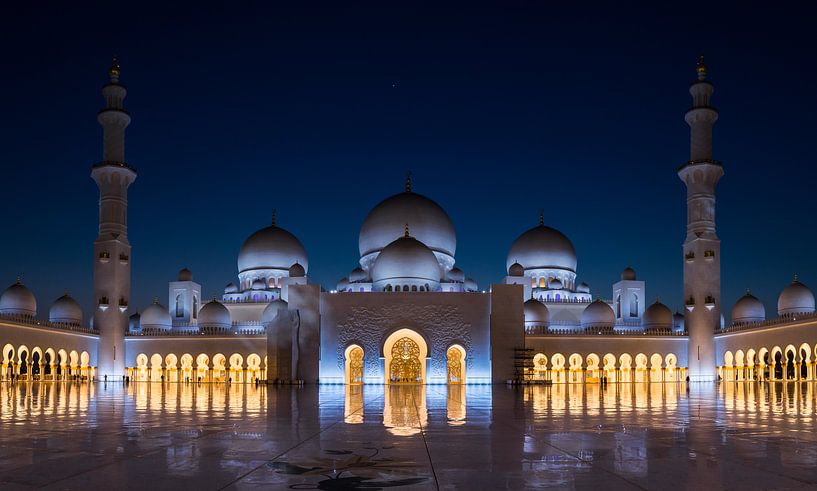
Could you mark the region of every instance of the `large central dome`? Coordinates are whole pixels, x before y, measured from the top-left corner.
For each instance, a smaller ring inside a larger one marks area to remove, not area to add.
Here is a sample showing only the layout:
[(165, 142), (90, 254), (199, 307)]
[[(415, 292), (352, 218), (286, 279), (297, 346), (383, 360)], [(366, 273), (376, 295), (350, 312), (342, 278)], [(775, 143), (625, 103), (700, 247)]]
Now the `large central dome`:
[(448, 269), (453, 268), (456, 245), (456, 236), (453, 224), (446, 212), (437, 203), (426, 197), (408, 190), (387, 198), (372, 209), (364, 220), (359, 237), (360, 262), (364, 269), (369, 269), (380, 251), (397, 239), (403, 237), (406, 224), (410, 226), (412, 236), (427, 246), (434, 253), (441, 265)]
[(553, 228), (541, 224), (520, 235), (513, 243), (508, 254), (506, 268), (517, 262), (523, 266), (525, 270), (536, 269), (559, 269), (566, 270), (576, 273), (577, 259), (575, 248), (569, 239), (561, 232)]
[(304, 267), (304, 271), (308, 270), (307, 254), (301, 242), (290, 232), (273, 224), (254, 233), (245, 241), (240, 250), (237, 261), (239, 273), (252, 270), (264, 269), (278, 269), (288, 271), (293, 264), (297, 263)]

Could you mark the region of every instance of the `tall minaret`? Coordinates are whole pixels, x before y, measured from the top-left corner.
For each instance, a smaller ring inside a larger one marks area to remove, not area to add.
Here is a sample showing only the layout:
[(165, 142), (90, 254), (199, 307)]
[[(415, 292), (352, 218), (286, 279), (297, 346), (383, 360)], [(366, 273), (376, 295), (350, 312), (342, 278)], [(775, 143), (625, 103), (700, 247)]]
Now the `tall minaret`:
[(719, 113), (709, 104), (714, 87), (707, 79), (707, 68), (701, 55), (697, 67), (697, 80), (689, 88), (693, 99), (692, 107), (686, 112), (685, 119), (691, 130), (691, 151), (690, 160), (679, 168), (678, 174), (687, 187), (687, 200), (688, 220), (686, 238), (683, 247), (684, 265), (685, 326), (688, 333), (688, 373), (690, 381), (714, 381), (717, 377), (714, 332), (720, 325), (721, 298), (720, 279), (720, 242), (716, 234), (715, 213), (715, 187), (724, 173), (721, 163), (712, 159), (712, 129)]
[(98, 120), (103, 128), (103, 159), (93, 166), (91, 175), (100, 190), (99, 211), (99, 234), (94, 243), (94, 327), (100, 331), (98, 351), (97, 377), (117, 377), (125, 374), (125, 359), (124, 336), (128, 320), (126, 313), (130, 299), (131, 265), (131, 248), (127, 236), (127, 189), (136, 177), (135, 169), (125, 162), (124, 149), (124, 139), (125, 129), (132, 120), (123, 107), (123, 101), (126, 96), (126, 88), (119, 83), (120, 67), (115, 57), (109, 70), (110, 82), (101, 89), (106, 105), (98, 114)]

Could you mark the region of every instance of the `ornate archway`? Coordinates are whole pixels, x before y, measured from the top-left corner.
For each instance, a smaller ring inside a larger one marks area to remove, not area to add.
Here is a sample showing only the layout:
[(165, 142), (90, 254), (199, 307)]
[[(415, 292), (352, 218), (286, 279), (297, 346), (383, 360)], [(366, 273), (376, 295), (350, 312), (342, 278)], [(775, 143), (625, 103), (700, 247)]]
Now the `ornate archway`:
[(447, 351), (447, 382), (450, 384), (464, 384), (466, 381), (466, 353), (463, 347), (459, 345), (451, 345)]
[(364, 381), (364, 350), (358, 345), (350, 345), (345, 351), (345, 378), (347, 384), (362, 384)]
[(424, 384), (426, 379), (426, 361), (428, 350), (425, 340), (416, 332), (409, 329), (401, 329), (389, 335), (384, 344), (385, 374), (385, 384)]

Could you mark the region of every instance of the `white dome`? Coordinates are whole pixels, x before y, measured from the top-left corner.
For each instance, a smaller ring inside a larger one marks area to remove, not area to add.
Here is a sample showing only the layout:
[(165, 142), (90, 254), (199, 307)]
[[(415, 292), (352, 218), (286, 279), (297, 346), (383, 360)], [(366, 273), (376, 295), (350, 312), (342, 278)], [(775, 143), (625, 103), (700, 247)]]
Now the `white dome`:
[(815, 300), (814, 296), (809, 288), (795, 278), (793, 282), (782, 291), (778, 299), (778, 315), (782, 316), (800, 313), (811, 313), (815, 311)]
[(656, 300), (657, 301), (645, 309), (643, 316), (642, 324), (645, 329), (671, 329), (673, 325), (673, 312), (665, 305)]
[(748, 291), (733, 305), (731, 317), (733, 324), (743, 324), (764, 321), (766, 316), (765, 307), (762, 302)]
[(229, 294), (234, 293), (238, 293), (238, 286), (231, 282), (225, 286), (224, 293)]
[(550, 315), (547, 306), (535, 299), (529, 299), (524, 304), (524, 321), (526, 326), (548, 326), (550, 322)]
[(622, 281), (635, 281), (636, 279), (636, 273), (634, 269), (628, 266), (622, 272), (620, 277)]
[(611, 328), (615, 325), (615, 315), (613, 310), (608, 304), (598, 299), (589, 304), (583, 311), (581, 315), (581, 324), (583, 328), (588, 329)]
[(146, 308), (141, 315), (140, 320), (140, 325), (143, 329), (168, 330), (172, 328), (172, 320), (167, 308), (158, 303), (158, 301), (153, 301), (155, 302)]
[(514, 262), (509, 268), (508, 266), (508, 275), (510, 276), (519, 277), (524, 276), (524, 267), (520, 264), (518, 262)]
[(193, 276), (191, 271), (187, 268), (183, 268), (183, 269), (179, 271), (178, 277), (178, 281), (191, 281), (193, 280)]
[(363, 269), (359, 267), (355, 267), (351, 272), (347, 279), (352, 283), (357, 282), (364, 282), (368, 279), (366, 273)]
[(203, 305), (198, 314), (198, 326), (206, 328), (229, 329), (232, 325), (230, 313), (228, 309), (221, 303), (216, 300), (213, 300)]
[(82, 321), (82, 311), (80, 305), (70, 296), (66, 292), (66, 294), (58, 298), (52, 305), (49, 311), (49, 321), (53, 323), (76, 325), (80, 325)]
[(251, 286), (251, 290), (264, 290), (268, 287), (267, 286), (266, 282), (262, 279), (256, 279), (252, 282)]
[(304, 277), (306, 274), (304, 267), (300, 264), (296, 262), (289, 269), (289, 277)]
[(306, 252), (302, 244), (293, 234), (278, 226), (273, 225), (257, 231), (248, 238), (241, 247), (238, 257), (238, 267), (239, 273), (247, 271), (262, 269), (271, 269), (288, 270), (295, 262), (303, 266), (305, 271), (308, 271), (308, 261)]
[(349, 283), (348, 278), (345, 277), (340, 280), (339, 281), (336, 286), (337, 291), (344, 292), (348, 289), (349, 285)]
[(276, 299), (269, 304), (264, 310), (261, 317), (261, 322), (263, 325), (267, 325), (275, 319), (277, 315), (279, 310), (288, 310), (288, 303), (280, 299)]
[(440, 274), (440, 266), (433, 252), (423, 243), (411, 236), (404, 236), (387, 245), (379, 254), (372, 268), (372, 279), (376, 290), (384, 290), (386, 285), (413, 285), (420, 286), (428, 283), (431, 291), (435, 291), (439, 288)]
[(577, 292), (582, 293), (589, 293), (590, 289), (589, 285), (585, 282), (581, 282), (576, 289)]
[(563, 284), (561, 280), (557, 278), (554, 278), (550, 283), (549, 287), (550, 289), (559, 290), (563, 289)]
[(459, 267), (455, 267), (448, 271), (447, 277), (448, 281), (461, 283), (465, 281), (465, 276), (463, 271)]
[(575, 248), (568, 238), (558, 230), (540, 224), (520, 235), (513, 243), (507, 256), (506, 267), (509, 271), (512, 263), (517, 262), (523, 266), (525, 270), (546, 268), (551, 269), (561, 269), (575, 272), (577, 264)]
[(18, 280), (18, 281), (7, 288), (0, 297), (0, 315), (10, 315), (34, 317), (36, 315), (37, 305), (36, 299), (31, 291)]
[(438, 262), (452, 266), (456, 248), (456, 233), (452, 222), (447, 214), (437, 203), (422, 195), (408, 191), (391, 196), (374, 207), (369, 213), (362, 224), (359, 237), (359, 249), (362, 267), (369, 269), (374, 258), (369, 256), (377, 253), (394, 241), (404, 236), (404, 227), (408, 223), (411, 228), (412, 236), (424, 244), (438, 256)]

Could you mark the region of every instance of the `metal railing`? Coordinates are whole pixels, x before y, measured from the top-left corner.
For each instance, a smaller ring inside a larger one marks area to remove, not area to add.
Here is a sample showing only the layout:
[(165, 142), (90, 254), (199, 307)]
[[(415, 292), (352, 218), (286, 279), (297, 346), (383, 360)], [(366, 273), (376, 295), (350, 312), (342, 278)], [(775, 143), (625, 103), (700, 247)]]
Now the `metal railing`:
[(48, 321), (38, 320), (32, 317), (21, 315), (12, 315), (7, 314), (3, 315), (0, 315), (0, 322), (6, 322), (33, 327), (80, 333), (98, 335), (99, 331), (89, 327), (73, 324), (52, 322)]

